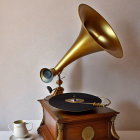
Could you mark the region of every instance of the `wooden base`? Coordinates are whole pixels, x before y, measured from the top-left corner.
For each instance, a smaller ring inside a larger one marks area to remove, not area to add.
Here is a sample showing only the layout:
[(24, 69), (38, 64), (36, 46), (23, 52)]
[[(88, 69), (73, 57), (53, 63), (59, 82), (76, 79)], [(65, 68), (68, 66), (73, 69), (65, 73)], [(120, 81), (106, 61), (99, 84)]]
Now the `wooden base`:
[(106, 107), (102, 108), (103, 107), (96, 107), (94, 110), (86, 112), (78, 113), (73, 113), (62, 111), (51, 106), (49, 104), (47, 100), (39, 100), (42, 106), (43, 110), (43, 119), (38, 129), (38, 133), (42, 135), (44, 138), (44, 140), (116, 140), (120, 139), (116, 132), (114, 126), (114, 122), (118, 112), (115, 111)]

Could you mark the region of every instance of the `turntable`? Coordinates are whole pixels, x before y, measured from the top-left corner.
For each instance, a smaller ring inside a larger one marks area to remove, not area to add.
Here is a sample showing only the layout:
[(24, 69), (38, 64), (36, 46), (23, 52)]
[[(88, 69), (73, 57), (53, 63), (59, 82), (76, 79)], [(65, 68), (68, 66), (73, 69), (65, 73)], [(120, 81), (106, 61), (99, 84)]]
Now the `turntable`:
[[(54, 76), (58, 76), (57, 85), (59, 86), (54, 89), (47, 87), (51, 95), (42, 100), (39, 100), (42, 106), (43, 110), (43, 118), (39, 128), (38, 127), (38, 132), (43, 136), (45, 140), (118, 140), (119, 138), (115, 130), (114, 126), (114, 122), (118, 112), (115, 111), (107, 107), (111, 102), (109, 99), (105, 98), (98, 97), (90, 94), (73, 92), (74, 93), (64, 93), (64, 88), (61, 86), (63, 82), (61, 76), (63, 69), (68, 65), (79, 58), (89, 54), (94, 53), (100, 51), (105, 51), (115, 57), (120, 58), (123, 56), (122, 48), (118, 39), (116, 35), (111, 27), (105, 19), (96, 11), (87, 5), (82, 3), (79, 7), (79, 14), (82, 24), (81, 31), (77, 39), (70, 49), (55, 67), (51, 69), (43, 68), (40, 72), (40, 76), (43, 82), (48, 83), (52, 81)], [(106, 99), (107, 103), (105, 105), (102, 101)]]

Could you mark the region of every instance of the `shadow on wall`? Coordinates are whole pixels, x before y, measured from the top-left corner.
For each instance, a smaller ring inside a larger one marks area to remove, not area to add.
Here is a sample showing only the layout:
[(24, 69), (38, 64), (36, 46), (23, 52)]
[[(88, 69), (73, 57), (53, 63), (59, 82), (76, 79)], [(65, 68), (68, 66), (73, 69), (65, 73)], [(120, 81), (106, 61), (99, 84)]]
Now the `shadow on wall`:
[(73, 91), (74, 88), (75, 91), (73, 92), (81, 91), (82, 90), (83, 82), (83, 70), (82, 63), (82, 59), (80, 59), (76, 61), (76, 64), (75, 64), (73, 69), (72, 70), (71, 78), (69, 87), (70, 91)]
[[(140, 77), (140, 60), (139, 62), (140, 58), (140, 40), (138, 40), (137, 34), (136, 32), (138, 31), (135, 31), (133, 26), (129, 24), (124, 21), (122, 25), (119, 26), (122, 27), (122, 32), (121, 32), (123, 40), (124, 40), (124, 44), (123, 45), (125, 46), (122, 46), (124, 50), (124, 54), (123, 65), (122, 64), (120, 69), (123, 75), (121, 76), (132, 76), (132, 78), (134, 78), (138, 80)], [(115, 64), (117, 63), (110, 63), (111, 68), (118, 70), (116, 69), (118, 69), (118, 65)]]
[[(127, 57), (125, 57), (125, 61), (121, 69), (123, 73), (122, 78), (123, 76), (126, 80), (126, 76), (127, 78), (128, 76), (127, 81), (124, 81), (124, 89), (123, 91), (126, 97), (125, 101), (121, 102), (120, 103), (118, 107), (120, 112), (121, 112), (120, 117), (121, 117), (120, 122), (120, 129), (123, 128), (130, 130), (134, 129), (135, 130), (139, 130), (140, 128), (140, 120), (139, 122), (140, 114), (140, 107), (137, 103), (139, 102), (140, 96), (139, 92), (140, 90), (140, 49), (140, 42), (138, 39), (137, 31), (135, 31), (133, 26), (135, 26), (134, 24), (132, 25), (129, 24), (124, 21), (122, 25), (119, 26), (123, 27), (123, 37), (125, 41), (125, 54), (123, 54)], [(128, 98), (130, 99), (127, 99)]]
[(133, 127), (133, 130), (139, 130), (140, 128), (140, 120), (139, 122), (140, 114), (140, 107), (133, 102), (127, 101), (123, 101), (125, 102), (120, 102), (118, 106), (120, 112), (120, 116), (119, 114), (117, 118), (118, 122), (116, 123), (120, 124), (120, 126), (119, 130), (124, 130), (125, 127), (125, 130), (132, 130)]

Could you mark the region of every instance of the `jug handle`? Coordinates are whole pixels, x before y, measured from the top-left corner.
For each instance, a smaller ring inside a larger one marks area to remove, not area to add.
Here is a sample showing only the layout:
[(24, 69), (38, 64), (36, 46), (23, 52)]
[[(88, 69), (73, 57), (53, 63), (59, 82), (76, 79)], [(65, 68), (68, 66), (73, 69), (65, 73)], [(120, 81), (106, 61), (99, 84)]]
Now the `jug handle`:
[(31, 122), (27, 123), (26, 124), (26, 125), (31, 124), (31, 129), (26, 129), (29, 131), (31, 131), (33, 128), (33, 123)]
[(13, 132), (13, 123), (12, 123), (8, 125), (8, 129)]

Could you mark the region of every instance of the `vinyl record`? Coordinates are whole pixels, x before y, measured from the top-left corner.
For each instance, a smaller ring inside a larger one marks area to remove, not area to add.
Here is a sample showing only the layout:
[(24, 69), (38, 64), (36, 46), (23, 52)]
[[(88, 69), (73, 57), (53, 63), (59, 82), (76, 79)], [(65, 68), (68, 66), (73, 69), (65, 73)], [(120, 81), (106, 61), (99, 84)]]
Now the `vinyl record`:
[(63, 94), (57, 95), (52, 97), (52, 98), (49, 99), (49, 104), (56, 108), (66, 111), (73, 112), (81, 112), (91, 110), (95, 107), (91, 104), (87, 104), (90, 103), (101, 103), (102, 101), (99, 97), (84, 93), (65, 93)]

